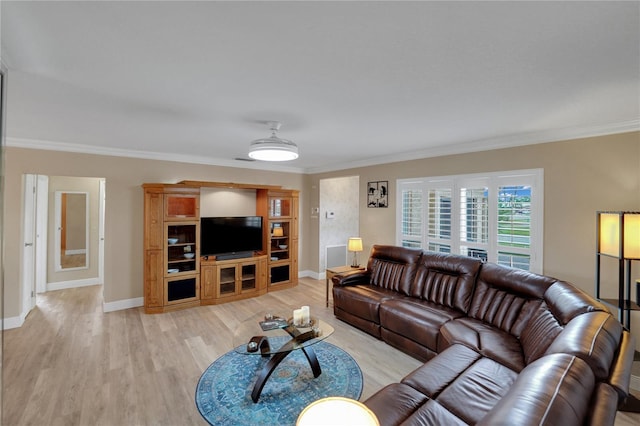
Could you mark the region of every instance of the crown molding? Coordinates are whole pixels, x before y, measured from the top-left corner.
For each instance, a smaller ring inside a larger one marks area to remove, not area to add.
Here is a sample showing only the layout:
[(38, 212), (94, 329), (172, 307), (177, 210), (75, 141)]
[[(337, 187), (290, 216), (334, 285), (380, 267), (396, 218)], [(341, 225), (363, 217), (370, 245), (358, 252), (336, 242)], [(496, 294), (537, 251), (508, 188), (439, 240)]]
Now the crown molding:
[(578, 127), (571, 127), (515, 134), (456, 144), (438, 146), (422, 150), (368, 158), (350, 162), (334, 163), (330, 166), (325, 167), (299, 168), (284, 166), (275, 163), (251, 162), (172, 153), (163, 153), (111, 148), (24, 138), (6, 137), (7, 146), (12, 147), (112, 156), (187, 163), (280, 172), (306, 174), (315, 174), (427, 158), (507, 148), (576, 139), (640, 131), (640, 118), (628, 121), (610, 124)]
[(640, 131), (640, 118), (628, 121), (610, 124), (579, 127), (571, 127), (508, 135), (495, 138), (484, 139), (463, 143), (437, 146), (423, 150), (399, 153), (394, 155), (366, 158), (357, 161), (338, 163), (331, 166), (305, 169), (305, 173), (310, 174), (329, 172), (412, 160), (484, 151), (568, 140), (617, 134), (636, 131)]
[(6, 137), (6, 145), (10, 147), (67, 152), (86, 154), (144, 159), (153, 160), (209, 165), (238, 168), (272, 171), (291, 173), (304, 173), (304, 169), (279, 165), (273, 163), (251, 162), (223, 159), (212, 157), (188, 155), (176, 153), (161, 153), (149, 151), (143, 151), (111, 148), (107, 147), (68, 143), (50, 141), (46, 140), (10, 137)]

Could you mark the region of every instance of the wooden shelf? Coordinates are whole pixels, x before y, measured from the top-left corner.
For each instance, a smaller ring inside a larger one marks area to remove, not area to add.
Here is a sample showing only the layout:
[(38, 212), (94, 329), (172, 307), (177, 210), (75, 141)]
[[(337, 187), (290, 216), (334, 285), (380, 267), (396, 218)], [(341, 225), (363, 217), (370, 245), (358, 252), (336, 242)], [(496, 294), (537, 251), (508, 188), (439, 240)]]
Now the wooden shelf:
[[(635, 311), (640, 311), (640, 307), (637, 303), (627, 299), (626, 299), (622, 301), (623, 303), (623, 308), (621, 309)], [(619, 309), (619, 300), (614, 298), (601, 298), (600, 301), (616, 309)]]

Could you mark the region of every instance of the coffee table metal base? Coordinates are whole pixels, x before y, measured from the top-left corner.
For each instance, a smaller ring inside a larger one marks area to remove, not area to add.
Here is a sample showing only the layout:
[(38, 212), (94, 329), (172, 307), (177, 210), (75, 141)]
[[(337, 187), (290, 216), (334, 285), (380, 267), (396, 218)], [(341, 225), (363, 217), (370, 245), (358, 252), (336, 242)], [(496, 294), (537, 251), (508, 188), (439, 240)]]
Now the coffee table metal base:
[[(262, 369), (254, 386), (251, 396), (254, 403), (257, 403), (266, 382), (276, 368), (293, 350), (277, 353), (271, 357), (267, 364)], [(316, 379), (321, 373), (321, 369), (314, 351), (310, 346), (299, 350), (302, 350), (306, 357)]]
[[(296, 345), (305, 340), (309, 340), (315, 336), (312, 332), (300, 333), (297, 328), (290, 326), (284, 329), (293, 337), (290, 341), (286, 343), (279, 349), (277, 353), (273, 354), (267, 363), (263, 368), (259, 374), (253, 389), (251, 396), (254, 403), (257, 403), (265, 384), (273, 372), (282, 361), (294, 350), (302, 350), (309, 363), (315, 378), (317, 378), (322, 372), (318, 361), (316, 355), (311, 346), (296, 349)], [(262, 355), (266, 357), (270, 355)]]

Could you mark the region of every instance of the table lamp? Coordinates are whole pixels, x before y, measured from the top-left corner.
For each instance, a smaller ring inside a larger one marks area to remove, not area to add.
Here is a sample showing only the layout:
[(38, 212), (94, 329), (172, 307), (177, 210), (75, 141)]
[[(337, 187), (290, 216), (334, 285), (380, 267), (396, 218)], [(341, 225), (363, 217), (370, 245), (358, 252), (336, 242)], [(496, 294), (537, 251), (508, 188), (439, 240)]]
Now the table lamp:
[(343, 426), (360, 425), (365, 426), (369, 425), (374, 426), (379, 426), (379, 422), (376, 416), (370, 409), (360, 402), (352, 399), (341, 397), (327, 397), (316, 401), (305, 407), (297, 419), (296, 426), (325, 426), (329, 425), (336, 426), (345, 425)]
[(359, 267), (357, 256), (357, 252), (363, 251), (362, 239), (359, 237), (351, 237), (348, 239), (348, 243), (347, 247), (349, 251), (353, 252), (353, 259), (351, 267), (355, 268)]
[(282, 237), (284, 236), (283, 229), (282, 227), (274, 227), (273, 232), (273, 236), (276, 237)]

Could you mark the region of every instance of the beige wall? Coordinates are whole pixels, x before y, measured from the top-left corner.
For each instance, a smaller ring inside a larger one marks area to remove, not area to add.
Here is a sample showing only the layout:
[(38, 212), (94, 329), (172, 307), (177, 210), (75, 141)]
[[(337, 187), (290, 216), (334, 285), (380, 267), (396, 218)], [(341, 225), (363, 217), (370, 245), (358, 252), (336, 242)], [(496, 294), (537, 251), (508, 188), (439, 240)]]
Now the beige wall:
[[(360, 227), (366, 253), (373, 244), (395, 244), (396, 180), (414, 177), (437, 176), (538, 168), (544, 169), (544, 274), (571, 282), (589, 294), (594, 295), (595, 259), (595, 211), (600, 210), (629, 210), (640, 211), (640, 132), (622, 134), (480, 152), (423, 159), (317, 174), (308, 177), (305, 190), (313, 195), (308, 201), (312, 204), (319, 202), (312, 197), (318, 192), (311, 190), (322, 178), (360, 175)], [(365, 189), (367, 181), (389, 180), (390, 194), (390, 208), (367, 208)], [(632, 328), (640, 348), (640, 311), (632, 314)], [(317, 246), (317, 230), (310, 230), (307, 240), (310, 247)], [(609, 285), (602, 297), (617, 297), (614, 285)], [(640, 262), (635, 262), (633, 278), (640, 278)], [(635, 289), (631, 295), (635, 299)]]
[[(319, 207), (319, 180), (328, 177), (360, 176), (360, 231), (367, 252), (374, 243), (393, 244), (395, 240), (395, 180), (406, 178), (538, 168), (544, 169), (545, 199), (544, 273), (571, 282), (592, 295), (594, 283), (595, 211), (600, 210), (640, 210), (640, 132), (623, 134), (416, 160), (310, 175), (303, 175), (157, 161), (11, 148), (6, 149), (5, 218), (5, 283), (6, 318), (19, 315), (20, 288), (19, 283), (20, 209), (14, 207), (21, 205), (21, 178), (23, 173), (55, 175), (106, 177), (105, 301), (110, 302), (142, 297), (142, 225), (143, 203), (140, 185), (145, 182), (175, 182), (185, 179), (272, 184), (301, 190), (300, 217), (301, 245), (300, 269), (318, 272), (319, 246), (318, 220), (311, 220), (311, 207)], [(367, 181), (389, 180), (390, 208), (367, 209), (365, 188)], [(632, 331), (640, 329), (639, 313), (633, 313)], [(640, 266), (636, 265), (634, 275), (640, 277)]]
[[(303, 189), (303, 176), (298, 174), (261, 171), (247, 169), (209, 166), (161, 161), (24, 149), (8, 147), (5, 151), (4, 237), (5, 257), (5, 319), (19, 316), (21, 295), (20, 282), (20, 241), (22, 190), (22, 174), (29, 173), (53, 176), (102, 177), (106, 180), (105, 224), (105, 271), (104, 302), (112, 302), (143, 297), (143, 266), (142, 261), (143, 245), (143, 200), (141, 184), (147, 182), (172, 183), (187, 179), (277, 185), (290, 189)], [(301, 220), (301, 228), (306, 227), (304, 216)], [(304, 245), (304, 234), (300, 243)], [(302, 261), (301, 268), (306, 267)]]

